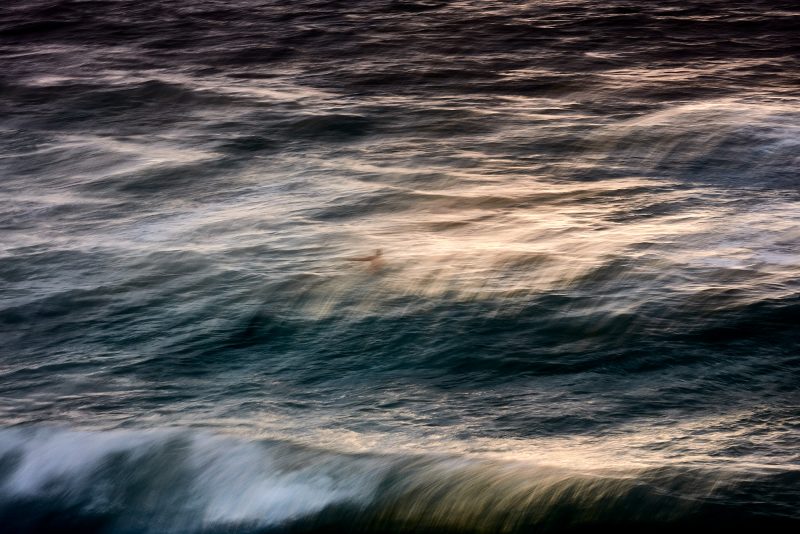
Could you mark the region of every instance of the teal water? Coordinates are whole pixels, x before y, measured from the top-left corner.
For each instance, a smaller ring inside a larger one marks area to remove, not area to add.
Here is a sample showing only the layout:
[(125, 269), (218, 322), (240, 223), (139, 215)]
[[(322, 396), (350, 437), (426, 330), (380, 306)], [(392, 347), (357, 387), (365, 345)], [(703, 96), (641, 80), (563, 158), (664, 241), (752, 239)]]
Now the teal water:
[(11, 2), (0, 8), (0, 502), (0, 521), (10, 532), (504, 532), (613, 530), (726, 530), (740, 526), (793, 532), (798, 522), (798, 356), (800, 208), (797, 165), (800, 155), (797, 6), (788, 1), (544, 2), (215, 2), (47, 1)]

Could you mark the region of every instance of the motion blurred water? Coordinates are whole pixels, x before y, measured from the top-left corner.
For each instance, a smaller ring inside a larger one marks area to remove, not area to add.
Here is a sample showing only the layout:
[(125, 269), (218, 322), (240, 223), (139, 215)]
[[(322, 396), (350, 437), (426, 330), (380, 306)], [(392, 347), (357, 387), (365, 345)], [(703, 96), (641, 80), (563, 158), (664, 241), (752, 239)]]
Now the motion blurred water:
[[(800, 323), (800, 7), (791, 0), (427, 1), (7, 0), (0, 9), (0, 520), (7, 531), (145, 532), (358, 531), (496, 532), (625, 529), (722, 531), (733, 526), (794, 531), (800, 522), (800, 363), (797, 328)], [(381, 248), (383, 264), (348, 261)]]

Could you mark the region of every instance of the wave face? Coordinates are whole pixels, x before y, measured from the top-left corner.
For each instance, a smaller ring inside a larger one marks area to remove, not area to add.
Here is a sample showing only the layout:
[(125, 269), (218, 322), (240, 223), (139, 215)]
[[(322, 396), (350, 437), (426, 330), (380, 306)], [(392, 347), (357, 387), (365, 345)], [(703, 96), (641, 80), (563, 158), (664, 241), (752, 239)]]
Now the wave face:
[(777, 512), (782, 504), (790, 514), (762, 517), (747, 502), (733, 507), (730, 500), (743, 485), (781, 487), (791, 492), (800, 478), (764, 474), (757, 478), (682, 469), (643, 469), (589, 473), (567, 468), (544, 467), (517, 461), (490, 461), (438, 455), (390, 455), (334, 453), (272, 441), (246, 442), (210, 435), (172, 431), (90, 433), (49, 429), (0, 432), (0, 497), (0, 514), (6, 530), (161, 532), (306, 532), (331, 531), (402, 532), (454, 531), (461, 532), (560, 532), (611, 526), (624, 531), (645, 528), (698, 528), (718, 530), (745, 526), (767, 528), (796, 526), (798, 518), (790, 516), (793, 501), (781, 502), (771, 494)]
[(795, 0), (528, 1), (416, 0), (324, 1), (5, 0), (0, 7), (0, 517), (3, 531), (138, 532), (466, 532), (722, 530), (738, 527), (797, 531), (800, 424), (800, 194), (800, 34)]

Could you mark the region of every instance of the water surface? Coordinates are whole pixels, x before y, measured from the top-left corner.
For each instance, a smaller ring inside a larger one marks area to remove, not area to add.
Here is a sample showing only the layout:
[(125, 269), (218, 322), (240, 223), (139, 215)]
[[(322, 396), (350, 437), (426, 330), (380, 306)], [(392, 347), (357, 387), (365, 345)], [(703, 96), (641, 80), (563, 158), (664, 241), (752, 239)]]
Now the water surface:
[[(800, 360), (798, 356), (800, 232), (800, 8), (792, 1), (413, 1), (10, 1), (0, 9), (0, 520), (10, 531), (183, 532), (343, 531), (514, 532), (592, 529), (721, 530), (736, 526), (792, 532), (800, 521)], [(349, 261), (382, 250), (381, 264)]]

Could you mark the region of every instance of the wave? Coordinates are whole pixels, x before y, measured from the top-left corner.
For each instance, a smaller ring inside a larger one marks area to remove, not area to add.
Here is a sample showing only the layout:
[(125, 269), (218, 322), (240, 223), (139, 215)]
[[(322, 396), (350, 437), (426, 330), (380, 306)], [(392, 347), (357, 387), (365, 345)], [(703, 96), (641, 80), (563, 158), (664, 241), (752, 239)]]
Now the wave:
[(755, 103), (745, 98), (710, 100), (671, 107), (602, 129), (592, 139), (596, 151), (606, 162), (613, 161), (622, 167), (630, 170), (674, 178), (691, 183), (709, 182), (713, 184), (749, 188), (785, 188), (792, 191), (797, 187), (797, 177), (793, 170), (797, 164), (798, 135), (796, 103), (793, 99), (784, 99), (773, 102), (761, 100)]
[[(431, 454), (352, 454), (309, 448), (281, 441), (248, 441), (225, 436), (179, 430), (92, 432), (39, 427), (0, 430), (0, 519), (5, 531), (170, 532), (360, 531), (365, 532), (468, 532), (579, 531), (610, 525), (620, 528), (710, 527), (712, 531), (736, 523), (765, 524), (782, 529), (796, 526), (800, 518), (790, 504), (796, 497), (797, 472), (785, 472), (760, 475), (670, 467), (591, 472), (544, 466), (529, 462)], [(772, 497), (772, 508), (744, 500), (740, 495), (759, 495)], [(770, 511), (769, 520), (760, 515)]]

